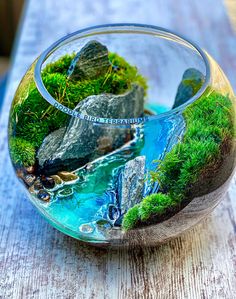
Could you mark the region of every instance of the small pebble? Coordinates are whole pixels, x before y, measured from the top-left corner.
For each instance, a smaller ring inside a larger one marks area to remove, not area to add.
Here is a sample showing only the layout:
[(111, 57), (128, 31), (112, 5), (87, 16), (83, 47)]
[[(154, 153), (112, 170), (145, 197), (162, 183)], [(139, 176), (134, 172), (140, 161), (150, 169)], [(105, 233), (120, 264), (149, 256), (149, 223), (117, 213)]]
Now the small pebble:
[(96, 223), (98, 230), (103, 231), (109, 229), (113, 228), (112, 227), (112, 225), (108, 220), (102, 219), (101, 219), (96, 222)]
[(16, 170), (16, 173), (19, 178), (23, 179), (24, 177), (24, 172), (22, 168), (20, 168)]
[(61, 197), (68, 197), (72, 195), (73, 195), (73, 189), (72, 188), (68, 188), (68, 189), (59, 190), (58, 192), (58, 196)]
[(109, 205), (108, 210), (108, 215), (110, 220), (114, 220), (118, 219), (119, 215), (120, 214), (118, 209), (117, 207), (113, 205)]
[(75, 180), (79, 177), (73, 173), (65, 171), (61, 171), (56, 174), (62, 179), (62, 180), (66, 182)]
[(92, 226), (92, 225), (88, 223), (89, 224), (84, 224), (80, 225), (79, 229), (82, 233), (89, 234), (93, 232), (94, 230), (94, 226)]
[(41, 175), (41, 181), (42, 183), (45, 188), (50, 189), (54, 188), (55, 184), (55, 182), (53, 178), (51, 177), (47, 177), (43, 175), (42, 177)]
[(155, 114), (151, 111), (147, 109), (144, 109), (144, 114), (147, 115), (153, 115)]
[(25, 169), (28, 173), (32, 174), (33, 172), (34, 174), (35, 168), (34, 166), (28, 166), (30, 167), (26, 167)]
[(41, 189), (41, 191), (40, 189), (37, 195), (40, 200), (48, 202), (50, 200), (50, 196), (48, 192), (44, 190)]
[(36, 180), (36, 176), (32, 174), (28, 174), (24, 176), (23, 179), (28, 186), (32, 186), (35, 180)]
[(38, 178), (34, 183), (33, 188), (34, 186), (34, 190), (39, 191), (37, 190), (43, 189), (43, 186), (40, 180)]
[(35, 192), (34, 185), (33, 185), (29, 187), (28, 190), (29, 192), (34, 194)]
[(63, 183), (62, 179), (57, 175), (51, 175), (51, 177), (57, 185), (59, 185)]

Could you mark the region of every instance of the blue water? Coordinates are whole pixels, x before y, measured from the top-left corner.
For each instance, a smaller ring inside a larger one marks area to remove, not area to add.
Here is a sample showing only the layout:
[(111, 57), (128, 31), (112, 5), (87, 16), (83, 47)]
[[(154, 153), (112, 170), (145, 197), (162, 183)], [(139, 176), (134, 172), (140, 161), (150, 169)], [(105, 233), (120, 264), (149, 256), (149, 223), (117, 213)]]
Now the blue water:
[[(52, 200), (48, 203), (41, 204), (41, 210), (45, 211), (51, 220), (61, 224), (68, 231), (73, 231), (76, 237), (81, 239), (98, 240), (106, 240), (106, 233), (95, 224), (97, 220), (106, 219), (105, 227), (113, 226), (115, 220), (111, 220), (107, 215), (107, 209), (108, 205), (112, 205), (117, 206), (116, 179), (120, 170), (126, 162), (138, 156), (142, 155), (146, 156), (146, 171), (155, 170), (157, 165), (154, 161), (163, 159), (165, 153), (169, 151), (178, 140), (180, 133), (184, 131), (184, 123), (181, 115), (176, 115), (168, 118), (164, 118), (160, 120), (150, 120), (137, 129), (135, 140), (129, 144), (118, 150), (91, 163), (87, 166), (77, 170), (76, 173), (80, 179), (74, 183), (64, 185), (50, 192)], [(152, 192), (158, 192), (158, 185), (151, 185), (148, 180), (146, 183), (144, 196)]]
[(169, 109), (166, 108), (168, 107), (158, 105), (156, 104), (148, 103), (145, 105), (145, 109), (149, 110), (151, 112), (155, 115), (163, 113), (169, 110)]

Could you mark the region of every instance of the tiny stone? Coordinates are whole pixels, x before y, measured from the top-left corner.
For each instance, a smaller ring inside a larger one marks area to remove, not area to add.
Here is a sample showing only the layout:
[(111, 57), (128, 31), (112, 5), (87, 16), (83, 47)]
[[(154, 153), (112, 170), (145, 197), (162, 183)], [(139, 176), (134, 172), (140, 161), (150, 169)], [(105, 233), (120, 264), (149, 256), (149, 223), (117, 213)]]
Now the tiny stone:
[(16, 170), (16, 173), (19, 178), (23, 179), (24, 177), (24, 172), (22, 168), (20, 168)]
[(108, 215), (110, 220), (116, 220), (119, 216), (119, 212), (116, 206), (112, 205), (109, 205), (108, 210)]
[(35, 167), (33, 166), (28, 166), (30, 167), (26, 167), (26, 171), (31, 174), (34, 173), (35, 169)]
[(38, 179), (34, 182), (34, 186), (33, 184), (34, 188), (34, 190), (38, 190), (43, 189), (43, 186), (40, 180)]
[(146, 115), (150, 115), (150, 116), (155, 114), (150, 110), (146, 109), (144, 109), (144, 114)]
[(61, 171), (56, 174), (62, 179), (62, 180), (66, 182), (75, 180), (79, 177), (73, 173), (65, 171)]
[(36, 179), (35, 175), (31, 174), (29, 174), (23, 177), (23, 178), (25, 182), (28, 186), (32, 186), (34, 182)]
[(101, 219), (96, 222), (96, 223), (98, 230), (103, 231), (109, 229), (113, 228), (112, 227), (112, 225), (108, 220), (102, 219)]
[(50, 189), (54, 188), (55, 184), (55, 182), (53, 178), (49, 177), (47, 177), (43, 175), (42, 177), (41, 175), (41, 181), (44, 187), (48, 189)]
[(81, 232), (87, 234), (89, 234), (93, 232), (94, 230), (94, 228), (91, 224), (87, 223), (89, 224), (84, 224), (80, 225), (79, 229), (80, 231)]
[(43, 201), (47, 201), (47, 203), (50, 199), (50, 196), (48, 192), (44, 190), (41, 189), (41, 191), (40, 189), (37, 195), (39, 199)]
[(67, 188), (69, 189), (63, 189), (58, 191), (58, 196), (61, 197), (68, 197), (72, 195), (73, 195), (73, 189), (71, 188)]
[(30, 193), (35, 193), (34, 185), (33, 185), (29, 187), (28, 190)]
[(59, 185), (63, 183), (62, 179), (57, 175), (51, 175), (51, 177), (57, 185)]

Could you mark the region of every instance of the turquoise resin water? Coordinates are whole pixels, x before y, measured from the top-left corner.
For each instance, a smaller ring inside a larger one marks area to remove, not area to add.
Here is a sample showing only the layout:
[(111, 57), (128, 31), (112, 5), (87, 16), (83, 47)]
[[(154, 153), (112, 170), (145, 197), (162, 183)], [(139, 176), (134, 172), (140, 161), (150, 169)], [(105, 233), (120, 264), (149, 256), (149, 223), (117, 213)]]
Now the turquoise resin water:
[[(94, 161), (75, 171), (79, 178), (74, 182), (70, 182), (47, 191), (51, 194), (51, 201), (48, 203), (43, 203), (35, 197), (34, 203), (52, 224), (65, 233), (70, 233), (75, 237), (82, 240), (97, 242), (104, 242), (107, 238), (107, 233), (113, 226), (120, 228), (115, 224), (119, 217), (119, 202), (117, 184), (120, 171), (126, 162), (138, 156), (146, 156), (146, 181), (143, 196), (153, 193), (158, 192), (158, 185), (152, 185), (148, 177), (148, 172), (155, 169), (157, 165), (155, 160), (161, 160), (179, 139), (184, 129), (184, 122), (181, 113), (157, 120), (151, 120), (142, 125), (137, 128), (135, 139), (128, 144), (108, 155), (102, 157)], [(164, 112), (167, 108), (158, 106), (153, 106), (148, 108), (157, 113)], [(108, 208), (110, 205), (114, 211), (112, 219), (109, 217)]]

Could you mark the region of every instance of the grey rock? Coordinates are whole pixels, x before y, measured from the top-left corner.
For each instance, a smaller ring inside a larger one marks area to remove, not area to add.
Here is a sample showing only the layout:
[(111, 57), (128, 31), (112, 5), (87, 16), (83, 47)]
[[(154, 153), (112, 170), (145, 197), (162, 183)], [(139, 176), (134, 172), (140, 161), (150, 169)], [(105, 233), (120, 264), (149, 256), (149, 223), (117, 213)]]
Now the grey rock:
[(68, 182), (73, 181), (78, 179), (78, 176), (76, 174), (69, 172), (65, 171), (61, 171), (56, 174), (65, 182)]
[(49, 177), (43, 175), (42, 177), (41, 175), (41, 181), (43, 185), (46, 189), (51, 189), (55, 187), (55, 182), (53, 178)]
[(47, 136), (45, 138), (41, 146), (38, 151), (37, 156), (39, 165), (41, 166), (44, 164), (45, 160), (49, 159), (55, 152), (59, 147), (64, 135), (66, 128), (64, 127), (54, 131)]
[(65, 198), (69, 199), (67, 198), (72, 198), (73, 194), (73, 188), (65, 188), (67, 189), (62, 189), (58, 191), (57, 196), (60, 198)]
[(125, 165), (123, 170), (120, 175), (119, 182), (120, 186), (118, 187), (118, 191), (120, 200), (120, 204), (121, 214), (122, 215), (129, 209), (142, 200), (143, 196), (144, 185), (145, 167), (145, 160), (146, 160), (145, 156), (138, 156), (132, 160), (128, 161)]
[[(88, 162), (93, 160), (122, 146), (133, 137), (133, 132), (125, 127), (116, 127), (109, 125), (96, 124), (92, 122), (72, 117), (66, 129), (60, 129), (48, 135), (40, 147), (37, 155), (39, 164), (44, 173), (54, 173), (60, 170), (73, 170), (80, 166), (84, 165)], [(131, 89), (125, 93), (120, 95), (104, 94), (90, 96), (81, 101), (75, 109), (80, 112), (94, 117), (113, 118), (133, 118), (142, 116), (144, 103), (144, 91), (142, 87), (134, 83)]]
[(88, 42), (76, 55), (72, 61), (68, 71), (68, 77), (73, 80), (86, 79), (93, 79), (100, 75), (106, 74), (108, 70), (111, 65), (108, 56), (108, 48), (97, 41), (93, 40)]
[(32, 174), (25, 174), (27, 175), (23, 176), (23, 179), (25, 183), (29, 186), (32, 186), (36, 179), (36, 176)]
[(103, 232), (112, 228), (112, 222), (111, 224), (108, 220), (104, 219), (101, 219), (96, 221), (96, 226), (98, 231)]
[(38, 190), (43, 189), (43, 185), (40, 179), (38, 178), (37, 178), (33, 186), (35, 191), (40, 191)]
[(51, 177), (54, 181), (56, 186), (57, 185), (61, 185), (63, 182), (63, 180), (61, 179), (62, 178), (57, 175), (52, 175)]
[(37, 197), (41, 200), (46, 202), (50, 201), (50, 194), (46, 191), (42, 189), (38, 191)]
[(198, 70), (193, 68), (189, 68), (184, 72), (181, 83), (179, 84), (174, 104), (172, 108), (173, 109), (183, 104), (196, 94), (203, 84), (205, 79), (204, 75)]
[(115, 226), (113, 227), (120, 227), (122, 225), (123, 215), (122, 216), (115, 220), (113, 225)]
[(110, 221), (114, 221), (119, 218), (120, 214), (119, 216), (119, 211), (117, 207), (114, 205), (110, 204), (108, 207), (108, 217)]

